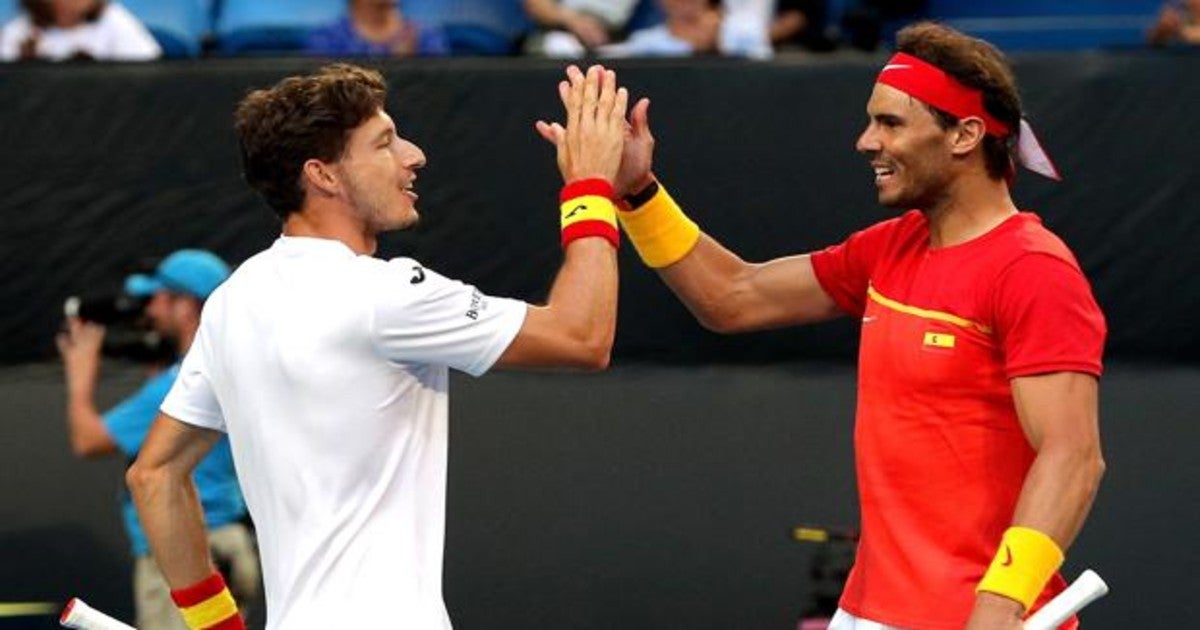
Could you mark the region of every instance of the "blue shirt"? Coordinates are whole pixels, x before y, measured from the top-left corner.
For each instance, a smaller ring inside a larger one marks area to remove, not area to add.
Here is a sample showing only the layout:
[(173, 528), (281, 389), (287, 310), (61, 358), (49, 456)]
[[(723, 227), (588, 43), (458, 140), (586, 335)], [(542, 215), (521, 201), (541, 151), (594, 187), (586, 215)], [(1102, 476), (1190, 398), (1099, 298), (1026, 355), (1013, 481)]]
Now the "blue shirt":
[[(305, 50), (308, 54), (335, 56), (374, 56), (381, 57), (392, 56), (393, 42), (378, 43), (362, 38), (355, 28), (349, 16), (344, 16), (335, 23), (316, 29), (309, 34), (305, 44)], [(449, 45), (442, 29), (425, 27), (409, 22), (417, 31), (418, 41), (415, 54), (419, 56), (436, 56), (449, 54)]]
[[(198, 465), (193, 476), (204, 513), (207, 527), (211, 529), (237, 521), (245, 515), (246, 509), (237, 480), (227, 435), (222, 436), (209, 453)], [(124, 454), (131, 459), (136, 456), (161, 405), (179, 373), (180, 365), (177, 363), (148, 380), (138, 391), (104, 414), (103, 421), (110, 436)], [(128, 491), (121, 491), (120, 503), (127, 531), (130, 537), (134, 554), (139, 556), (148, 554), (150, 550)]]

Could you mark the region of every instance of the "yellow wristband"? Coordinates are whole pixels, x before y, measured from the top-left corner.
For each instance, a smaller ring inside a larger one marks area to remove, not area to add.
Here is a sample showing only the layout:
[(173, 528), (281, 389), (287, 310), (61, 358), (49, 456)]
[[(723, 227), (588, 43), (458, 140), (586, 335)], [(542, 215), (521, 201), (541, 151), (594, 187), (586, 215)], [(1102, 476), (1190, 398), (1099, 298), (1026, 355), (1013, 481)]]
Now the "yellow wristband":
[(594, 195), (584, 195), (567, 200), (560, 205), (561, 217), (561, 228), (565, 230), (575, 224), (586, 221), (601, 221), (617, 228), (616, 210), (615, 206), (611, 200), (605, 197)]
[(1063, 563), (1064, 554), (1052, 538), (1041, 532), (1030, 528), (1015, 526), (1006, 530), (995, 557), (983, 578), (976, 587), (976, 592), (989, 592), (1008, 597), (1022, 603), (1026, 611), (1033, 605), (1049, 580)]
[(201, 629), (208, 628), (231, 617), (238, 615), (238, 608), (229, 590), (225, 588), (219, 593), (195, 605), (180, 609), (186, 624), (191, 629)]
[(654, 268), (666, 267), (682, 259), (694, 248), (700, 237), (700, 228), (685, 215), (660, 183), (657, 191), (647, 202), (638, 208), (618, 213), (618, 219), (641, 258), (647, 266)]
[(564, 248), (577, 239), (589, 237), (600, 237), (609, 241), (615, 249), (619, 246), (619, 231), (616, 218), (616, 207), (612, 200), (613, 192), (611, 184), (605, 180), (593, 178), (575, 181), (566, 185), (560, 193), (561, 243)]

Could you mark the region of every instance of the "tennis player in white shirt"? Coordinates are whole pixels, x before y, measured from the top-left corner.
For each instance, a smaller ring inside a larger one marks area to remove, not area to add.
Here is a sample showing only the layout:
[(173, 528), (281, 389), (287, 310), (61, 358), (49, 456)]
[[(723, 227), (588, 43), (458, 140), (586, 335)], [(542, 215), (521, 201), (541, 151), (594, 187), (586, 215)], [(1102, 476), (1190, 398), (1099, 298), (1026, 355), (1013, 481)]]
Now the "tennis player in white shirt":
[(386, 86), (378, 72), (338, 63), (249, 94), (238, 107), (236, 119), (247, 180), (283, 219), (283, 233), (273, 246), (245, 261), (207, 301), (198, 336), (127, 479), (153, 550), (189, 628), (243, 628), (237, 608), (208, 556), (200, 508), (188, 474), (222, 432), (228, 433), (245, 498), (257, 528), (263, 564), (269, 629), (368, 628), (445, 629), (452, 627), (441, 595), (445, 511), (448, 367), (479, 376), (493, 366), (606, 368), (614, 335), (617, 292), (615, 193), (626, 125), (627, 93), (612, 72), (595, 65), (585, 74), (572, 67), (558, 89), (566, 110), (567, 126), (543, 125), (554, 140), (565, 185), (560, 198), (564, 260), (544, 307), (488, 295), (406, 258), (374, 259), (378, 232), (409, 227), (417, 221), (415, 181), (426, 156), (402, 136), (384, 108)]

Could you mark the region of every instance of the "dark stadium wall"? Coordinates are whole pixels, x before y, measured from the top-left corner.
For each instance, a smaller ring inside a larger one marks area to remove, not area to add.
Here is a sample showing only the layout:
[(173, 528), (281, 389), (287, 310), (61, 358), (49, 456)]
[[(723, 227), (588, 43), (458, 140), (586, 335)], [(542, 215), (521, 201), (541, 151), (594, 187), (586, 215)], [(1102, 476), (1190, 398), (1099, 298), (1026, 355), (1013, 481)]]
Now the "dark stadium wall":
[[(5, 193), (0, 199), (0, 363), (50, 358), (64, 296), (116, 285), (131, 264), (185, 246), (207, 246), (236, 263), (270, 243), (279, 229), (272, 215), (240, 179), (230, 112), (245, 91), (318, 64), (310, 60), (216, 61), (134, 66), (0, 67), (0, 134), (9, 156), (0, 177)], [(1077, 253), (1110, 320), (1109, 357), (1188, 361), (1200, 356), (1200, 331), (1190, 320), (1200, 306), (1200, 161), (1194, 158), (1200, 123), (1193, 106), (1200, 97), (1200, 54), (1127, 54), (1022, 57), (1015, 62), (1028, 113), (1067, 179), (1058, 185), (1023, 172), (1015, 186), (1018, 202), (1039, 214)], [(634, 94), (652, 96), (651, 119), (659, 145), (655, 170), (704, 229), (750, 260), (821, 248), (890, 214), (875, 204), (870, 171), (853, 149), (878, 59), (763, 64), (726, 60), (621, 63), (616, 66)], [(543, 296), (558, 258), (554, 198), (559, 183), (551, 150), (533, 133), (533, 120), (560, 118), (555, 88), (562, 67), (546, 61), (440, 60), (383, 66), (392, 86), (390, 108), (403, 134), (424, 148), (430, 160), (418, 182), (424, 221), (416, 230), (383, 238), (380, 256), (403, 254), (490, 291), (535, 300)], [(691, 317), (626, 250), (624, 256), (618, 357), (676, 362), (749, 362), (854, 356), (854, 331), (845, 323), (726, 339), (684, 325)]]

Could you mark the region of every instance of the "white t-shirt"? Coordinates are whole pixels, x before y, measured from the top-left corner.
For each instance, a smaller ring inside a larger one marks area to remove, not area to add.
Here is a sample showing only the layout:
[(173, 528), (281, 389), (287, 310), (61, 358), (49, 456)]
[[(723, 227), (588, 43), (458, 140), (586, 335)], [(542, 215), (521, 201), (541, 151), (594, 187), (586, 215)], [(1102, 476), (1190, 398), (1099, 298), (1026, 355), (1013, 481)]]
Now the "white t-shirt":
[[(152, 35), (129, 11), (119, 4), (109, 2), (96, 20), (68, 29), (53, 27), (42, 29), (38, 38), (36, 58), (54, 61), (68, 60), (81, 51), (98, 60), (131, 61), (143, 61), (156, 59), (162, 55), (162, 50)], [(0, 28), (0, 61), (14, 61), (20, 57), (20, 47), (29, 37), (35, 28), (27, 14), (23, 13)]]
[[(756, 59), (769, 59), (774, 55), (769, 38), (769, 27), (774, 11), (773, 0), (723, 0), (723, 13), (718, 38), (718, 51), (725, 56), (741, 56)], [(674, 36), (665, 22), (633, 31), (626, 40), (602, 46), (597, 51), (600, 57), (613, 58), (637, 56), (661, 56), (680, 57), (692, 55), (695, 51), (690, 43)], [(567, 57), (579, 57), (584, 53), (581, 44), (576, 52), (555, 40), (557, 56), (549, 52), (552, 56)]]
[(516, 336), (528, 308), (522, 301), (486, 296), (471, 286), (448, 279), (405, 257), (387, 261), (357, 255), (340, 241), (282, 236), (272, 247), (247, 260), (206, 302), (198, 334), (161, 409), (185, 423), (228, 432), (241, 487), (259, 534), (270, 629), (363, 628), (448, 629), (451, 625), (441, 596), (448, 424), (448, 366), (477, 376), (489, 369)]
[(623, 27), (629, 20), (639, 4), (639, 0), (563, 0), (562, 5), (573, 10), (588, 13), (599, 18), (609, 25), (615, 27)]

